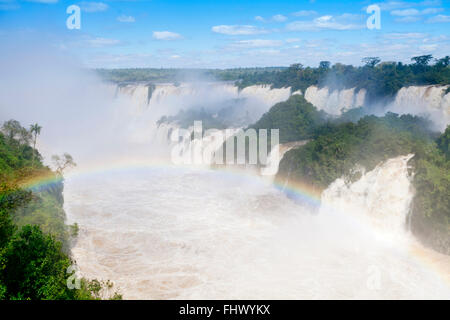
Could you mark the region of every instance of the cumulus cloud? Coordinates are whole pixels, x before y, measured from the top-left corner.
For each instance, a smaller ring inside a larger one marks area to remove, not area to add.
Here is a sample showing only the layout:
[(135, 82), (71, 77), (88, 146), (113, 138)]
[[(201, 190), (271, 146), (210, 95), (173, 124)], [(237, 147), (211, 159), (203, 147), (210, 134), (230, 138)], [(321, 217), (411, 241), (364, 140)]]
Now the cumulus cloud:
[(398, 16), (410, 16), (419, 15), (420, 13), (420, 11), (416, 9), (406, 9), (402, 10), (395, 10), (391, 11), (391, 15)]
[(359, 24), (348, 23), (342, 20), (342, 16), (338, 17), (334, 17), (330, 15), (325, 15), (327, 16), (322, 16), (315, 19), (311, 21), (297, 21), (290, 23), (286, 26), (287, 30), (292, 31), (309, 31), (332, 30), (350, 30), (361, 29), (365, 27), (363, 24), (359, 25)]
[(422, 18), (417, 16), (406, 16), (399, 18), (395, 19), (396, 22), (407, 23), (413, 23), (422, 20)]
[(100, 2), (80, 2), (79, 5), (82, 11), (91, 13), (96, 12), (106, 11), (109, 7), (107, 4)]
[(446, 23), (450, 22), (450, 16), (446, 15), (439, 15), (432, 17), (427, 20), (428, 23)]
[(255, 16), (254, 20), (261, 22), (285, 22), (288, 18), (285, 16), (281, 14), (278, 14), (271, 17), (272, 18), (267, 19), (261, 16)]
[(268, 32), (264, 29), (260, 28), (250, 25), (220, 25), (216, 26), (213, 26), (212, 29), (213, 32), (222, 34), (231, 35), (251, 35), (267, 33)]
[(174, 32), (166, 31), (154, 31), (153, 34), (153, 38), (157, 40), (166, 40), (166, 41), (182, 39), (182, 36), (179, 34)]
[(272, 21), (279, 22), (283, 22), (287, 20), (287, 17), (283, 15), (279, 14), (276, 15), (275, 14), (272, 18)]
[(117, 20), (120, 22), (128, 23), (132, 23), (135, 22), (135, 18), (132, 16), (120, 15), (122, 16), (117, 17)]

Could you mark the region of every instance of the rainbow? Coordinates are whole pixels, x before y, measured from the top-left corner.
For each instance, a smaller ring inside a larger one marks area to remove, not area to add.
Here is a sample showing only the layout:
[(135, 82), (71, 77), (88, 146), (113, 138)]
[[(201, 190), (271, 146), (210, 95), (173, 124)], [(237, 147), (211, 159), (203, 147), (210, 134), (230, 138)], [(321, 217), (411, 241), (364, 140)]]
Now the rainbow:
[[(283, 183), (279, 181), (268, 181), (248, 170), (238, 169), (230, 169), (230, 167), (215, 169), (214, 171), (226, 175), (230, 177), (251, 179), (257, 183), (265, 183), (273, 186), (288, 197), (292, 199), (301, 201), (301, 203), (317, 208), (321, 206), (321, 192), (316, 188), (301, 182), (295, 182)], [(66, 174), (64, 179), (69, 179), (100, 174), (112, 174), (132, 170), (193, 170), (203, 172), (211, 171), (211, 167), (201, 166), (196, 167), (181, 165), (171, 165), (164, 161), (155, 161), (153, 162), (136, 162), (132, 163), (120, 162), (98, 166), (89, 166), (82, 169), (73, 169)], [(418, 241), (414, 241), (409, 250), (409, 255), (422, 266), (433, 271), (437, 274), (450, 286), (450, 276), (448, 272), (448, 266), (450, 266), (450, 257), (438, 253), (430, 249), (423, 247)], [(38, 176), (21, 183), (21, 187), (33, 191), (61, 182), (62, 178), (50, 172), (49, 174)]]

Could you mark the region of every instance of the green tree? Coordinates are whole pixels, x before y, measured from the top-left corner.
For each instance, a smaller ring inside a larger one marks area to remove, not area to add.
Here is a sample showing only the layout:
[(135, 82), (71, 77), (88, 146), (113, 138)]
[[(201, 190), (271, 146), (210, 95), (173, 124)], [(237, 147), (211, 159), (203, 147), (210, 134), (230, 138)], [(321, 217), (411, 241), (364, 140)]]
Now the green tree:
[(450, 126), (447, 126), (447, 127), (444, 133), (437, 139), (437, 143), (439, 148), (446, 156), (450, 158)]
[(374, 67), (381, 62), (381, 59), (378, 57), (366, 57), (362, 59), (362, 61), (365, 65), (365, 66), (373, 68)]
[(34, 134), (33, 147), (33, 152), (32, 165), (34, 168), (34, 161), (36, 150), (36, 145), (37, 135), (41, 135), (40, 134), (42, 127), (36, 123), (30, 126), (30, 130), (31, 134)]
[(433, 56), (431, 55), (421, 55), (423, 56), (418, 56), (411, 58), (412, 62), (413, 60), (417, 66), (427, 66), (429, 63), (433, 58)]

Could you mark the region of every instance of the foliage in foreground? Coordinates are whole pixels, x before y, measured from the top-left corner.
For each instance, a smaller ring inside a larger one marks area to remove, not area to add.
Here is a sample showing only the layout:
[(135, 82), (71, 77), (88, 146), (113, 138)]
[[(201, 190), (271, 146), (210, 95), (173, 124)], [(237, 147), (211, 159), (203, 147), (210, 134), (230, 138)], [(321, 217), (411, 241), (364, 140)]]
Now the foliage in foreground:
[[(42, 164), (41, 157), (37, 151), (29, 145), (32, 139), (31, 134), (16, 121), (10, 120), (2, 126), (0, 134), (0, 291), (0, 299), (52, 299), (99, 299), (111, 290), (112, 283), (93, 280), (79, 279), (79, 289), (69, 289), (67, 282), (71, 274), (67, 272), (69, 266), (75, 265), (67, 253), (69, 243), (70, 233), (75, 230), (76, 226), (70, 229), (65, 224), (65, 214), (62, 206), (63, 202), (62, 192), (63, 188), (62, 177), (62, 170), (58, 173), (53, 172)], [(30, 188), (20, 187), (37, 178), (50, 178), (58, 177), (53, 182), (47, 185)], [(121, 299), (120, 295), (113, 292), (110, 296), (113, 299)], [(60, 159), (63, 165), (68, 162)], [(36, 138), (35, 134), (33, 144)], [(62, 157), (67, 160), (66, 156)]]

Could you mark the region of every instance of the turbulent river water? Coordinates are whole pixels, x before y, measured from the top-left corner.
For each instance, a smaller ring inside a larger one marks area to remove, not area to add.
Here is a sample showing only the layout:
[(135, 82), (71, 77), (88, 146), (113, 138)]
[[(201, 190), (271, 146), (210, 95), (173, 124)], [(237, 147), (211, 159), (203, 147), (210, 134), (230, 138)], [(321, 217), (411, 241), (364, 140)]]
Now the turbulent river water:
[(285, 299), (420, 298), (450, 298), (450, 289), (445, 269), (446, 257), (432, 258), (409, 234), (406, 227), (408, 208), (412, 195), (407, 174), (407, 156), (392, 160), (365, 174), (361, 180), (349, 187), (339, 180), (324, 192), (320, 208), (314, 211), (286, 197), (284, 193), (259, 178), (226, 172), (163, 166), (118, 168), (100, 173), (75, 175), (66, 181), (65, 198), (69, 223), (75, 221), (80, 225), (80, 234), (72, 253), (85, 277), (112, 280), (127, 299), (177, 299), (181, 298), (210, 299), (232, 298), (241, 299)]

